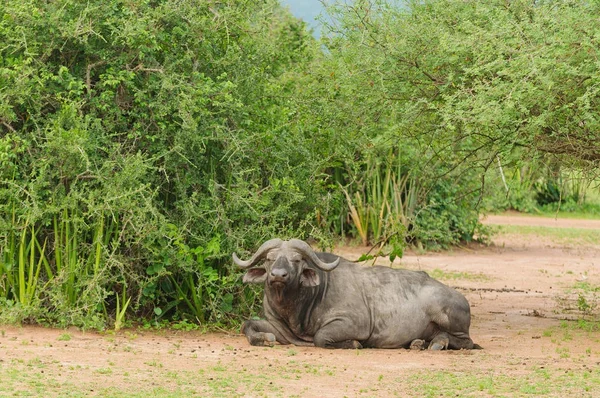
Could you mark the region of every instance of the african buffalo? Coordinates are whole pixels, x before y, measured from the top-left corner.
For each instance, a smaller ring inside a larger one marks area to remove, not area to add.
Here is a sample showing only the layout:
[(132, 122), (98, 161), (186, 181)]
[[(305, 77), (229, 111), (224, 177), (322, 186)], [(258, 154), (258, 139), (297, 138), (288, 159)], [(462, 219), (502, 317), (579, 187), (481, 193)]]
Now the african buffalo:
[[(296, 239), (287, 240), (273, 239), (263, 243), (249, 260), (243, 261), (233, 254), (234, 263), (248, 271), (242, 280), (247, 283), (264, 283), (264, 320), (248, 320), (243, 324), (242, 331), (252, 345), (273, 345), (276, 340), (281, 344), (310, 345), (329, 348), (401, 348), (458, 349), (480, 348), (469, 337), (470, 317), (470, 307), (465, 297), (453, 289), (432, 278), (426, 272), (397, 269), (379, 266), (365, 267), (329, 253), (314, 252), (306, 242)], [(254, 267), (264, 259), (264, 266)]]

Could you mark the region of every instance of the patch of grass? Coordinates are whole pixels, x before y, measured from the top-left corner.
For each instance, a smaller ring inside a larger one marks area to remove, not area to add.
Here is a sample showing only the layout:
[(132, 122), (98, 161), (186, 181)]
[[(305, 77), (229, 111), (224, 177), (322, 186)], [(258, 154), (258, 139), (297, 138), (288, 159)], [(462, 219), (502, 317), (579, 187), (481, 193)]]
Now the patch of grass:
[(27, 361), (27, 366), (32, 367), (42, 367), (44, 366), (42, 361), (38, 358), (37, 357)]
[(223, 372), (227, 371), (227, 367), (223, 365), (219, 362), (218, 364), (212, 367), (212, 370), (218, 372)]
[(589, 326), (589, 322), (594, 323), (591, 319), (596, 320), (598, 319), (598, 310), (600, 307), (600, 287), (589, 283), (590, 282), (576, 282), (573, 287), (565, 289), (565, 294), (561, 294), (555, 298), (562, 311), (568, 313), (574, 313), (582, 316), (581, 321), (585, 323), (581, 326)]
[(570, 351), (568, 347), (557, 347), (556, 349), (556, 353), (559, 354), (560, 358), (569, 358), (570, 356)]
[(586, 244), (597, 245), (600, 241), (600, 230), (595, 229), (573, 228), (562, 228), (538, 226), (503, 225), (502, 225), (498, 229), (499, 233), (537, 236), (544, 237), (552, 240), (553, 242), (565, 244)]
[(189, 331), (195, 330), (199, 330), (200, 329), (200, 325), (193, 323), (189, 322), (186, 320), (182, 320), (180, 321), (172, 324), (171, 327), (176, 330)]
[(110, 368), (100, 368), (95, 371), (95, 372), (99, 374), (106, 375), (111, 375), (113, 372), (114, 371)]
[(600, 387), (600, 370), (572, 371), (540, 369), (533, 369), (520, 376), (491, 373), (484, 375), (474, 372), (463, 372), (441, 371), (436, 372), (422, 371), (414, 375), (408, 376), (408, 382), (425, 397), (488, 396), (511, 396), (534, 395), (569, 396), (584, 396), (591, 391), (597, 391)]
[(591, 284), (588, 282), (578, 282), (574, 285), (573, 289), (578, 289), (583, 291), (584, 292), (600, 292), (600, 286), (596, 286)]
[(163, 366), (163, 365), (155, 360), (151, 361), (148, 361), (143, 363), (151, 367), (155, 367), (162, 368)]
[(600, 321), (589, 321), (584, 319), (580, 319), (576, 321), (561, 321), (560, 328), (566, 330), (581, 330), (587, 332), (596, 332), (600, 331)]
[[(8, 363), (0, 364), (0, 397), (9, 396), (53, 396), (80, 397), (95, 396), (120, 398), (175, 397), (231, 397), (254, 396), (284, 397), (290, 395), (284, 393), (283, 387), (274, 380), (270, 370), (256, 374), (252, 372), (238, 372), (221, 364), (219, 369), (200, 369), (200, 371), (171, 370), (163, 371), (154, 363), (146, 363), (156, 368), (149, 373), (161, 380), (160, 387), (149, 387), (144, 381), (149, 374), (147, 370), (132, 368), (127, 372), (122, 372), (117, 368), (110, 366), (93, 369), (78, 366), (69, 369), (49, 366), (36, 358), (28, 361), (20, 361), (12, 360)], [(79, 377), (64, 377), (65, 372)]]
[(597, 304), (594, 296), (594, 302), (590, 302), (586, 296), (580, 293), (578, 296), (577, 303), (578, 309), (585, 314), (588, 314), (594, 311), (597, 306)]
[(600, 204), (596, 203), (587, 203), (589, 204), (582, 205), (574, 209), (564, 210), (569, 207), (562, 206), (560, 211), (556, 211), (557, 207), (555, 203), (554, 206), (545, 206), (539, 209), (541, 211), (537, 214), (542, 217), (551, 218), (583, 219), (600, 219)]
[(445, 271), (437, 268), (432, 271), (426, 271), (430, 276), (435, 279), (446, 280), (456, 280), (479, 281), (490, 281), (492, 278), (482, 273), (463, 272), (453, 271)]
[(70, 341), (72, 337), (70, 334), (66, 333), (65, 334), (61, 334), (57, 339), (59, 341)]

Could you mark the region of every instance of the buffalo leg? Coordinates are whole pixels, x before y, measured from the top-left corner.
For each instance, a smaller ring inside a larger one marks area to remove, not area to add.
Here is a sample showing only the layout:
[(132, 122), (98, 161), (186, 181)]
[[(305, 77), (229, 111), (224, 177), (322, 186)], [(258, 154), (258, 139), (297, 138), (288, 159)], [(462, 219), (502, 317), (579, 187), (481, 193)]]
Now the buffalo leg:
[(430, 349), (473, 349), (475, 346), (469, 335), (470, 319), (471, 319), (469, 303), (462, 297), (455, 305), (442, 307), (435, 311), (441, 315), (435, 320), (436, 328), (439, 332), (432, 340), (429, 346)]
[(428, 347), (428, 349), (433, 350), (442, 350), (448, 348), (450, 339), (449, 335), (446, 333), (438, 333), (433, 339), (430, 343)]
[(344, 340), (342, 341), (330, 341), (332, 342), (323, 341), (319, 344), (315, 342), (315, 346), (324, 348), (341, 349), (359, 349), (363, 347), (360, 342), (356, 340)]
[(313, 342), (315, 346), (325, 348), (354, 349), (362, 348), (362, 344), (355, 338), (357, 337), (343, 332), (353, 329), (347, 325), (342, 325), (338, 322), (334, 322), (321, 329), (315, 334)]
[(472, 339), (469, 337), (468, 333), (460, 332), (448, 333), (449, 337), (449, 341), (448, 348), (455, 349), (466, 349), (481, 348), (481, 347), (473, 343)]
[(420, 339), (416, 339), (412, 341), (409, 347), (412, 350), (422, 350), (425, 348), (425, 344), (426, 344), (425, 340)]
[(432, 340), (427, 348), (431, 350), (456, 349), (458, 350), (463, 349), (467, 349), (480, 348), (479, 346), (475, 345), (471, 339), (468, 334), (461, 332), (439, 332)]
[(242, 327), (242, 333), (245, 334), (250, 344), (256, 346), (273, 346), (276, 341), (282, 344), (290, 344), (288, 340), (271, 324), (265, 320), (247, 320)]

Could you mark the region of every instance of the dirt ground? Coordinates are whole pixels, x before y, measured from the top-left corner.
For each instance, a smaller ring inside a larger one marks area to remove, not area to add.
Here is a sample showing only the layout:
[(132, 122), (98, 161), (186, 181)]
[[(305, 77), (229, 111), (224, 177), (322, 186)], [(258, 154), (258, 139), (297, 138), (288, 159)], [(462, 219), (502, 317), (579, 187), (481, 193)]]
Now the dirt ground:
[[(435, 352), (403, 350), (328, 350), (310, 347), (278, 346), (271, 348), (253, 347), (239, 334), (203, 334), (191, 332), (128, 330), (116, 334), (24, 327), (0, 326), (0, 396), (262, 396), (300, 397), (475, 396), (600, 396), (600, 332), (586, 330), (586, 322), (564, 321), (568, 319), (592, 319), (578, 311), (578, 293), (585, 292), (589, 304), (595, 304), (592, 287), (600, 286), (600, 244), (557, 243), (547, 236), (500, 233), (491, 246), (471, 246), (441, 253), (408, 253), (393, 265), (427, 271), (464, 294), (472, 306), (471, 336), (484, 350)], [(510, 216), (489, 216), (484, 223), (600, 229), (600, 221), (557, 221), (530, 217)], [(337, 248), (338, 253), (353, 260), (366, 250), (360, 247)]]

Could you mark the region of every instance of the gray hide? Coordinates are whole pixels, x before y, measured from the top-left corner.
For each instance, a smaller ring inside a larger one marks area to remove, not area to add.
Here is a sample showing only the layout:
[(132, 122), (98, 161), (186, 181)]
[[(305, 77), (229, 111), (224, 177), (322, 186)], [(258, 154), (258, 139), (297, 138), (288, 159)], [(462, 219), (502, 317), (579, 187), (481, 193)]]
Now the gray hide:
[(241, 328), (251, 345), (271, 345), (276, 341), (282, 344), (309, 345), (331, 348), (359, 348), (363, 347), (394, 348), (466, 349), (479, 348), (469, 337), (470, 317), (470, 307), (465, 297), (453, 289), (432, 278), (426, 272), (395, 269), (379, 266), (365, 267), (329, 253), (314, 252), (306, 242), (294, 239), (287, 241), (273, 239), (264, 243), (248, 261), (242, 261), (233, 253), (234, 262), (239, 266), (248, 270), (243, 279), (247, 283), (264, 283), (264, 320), (247, 320)]

